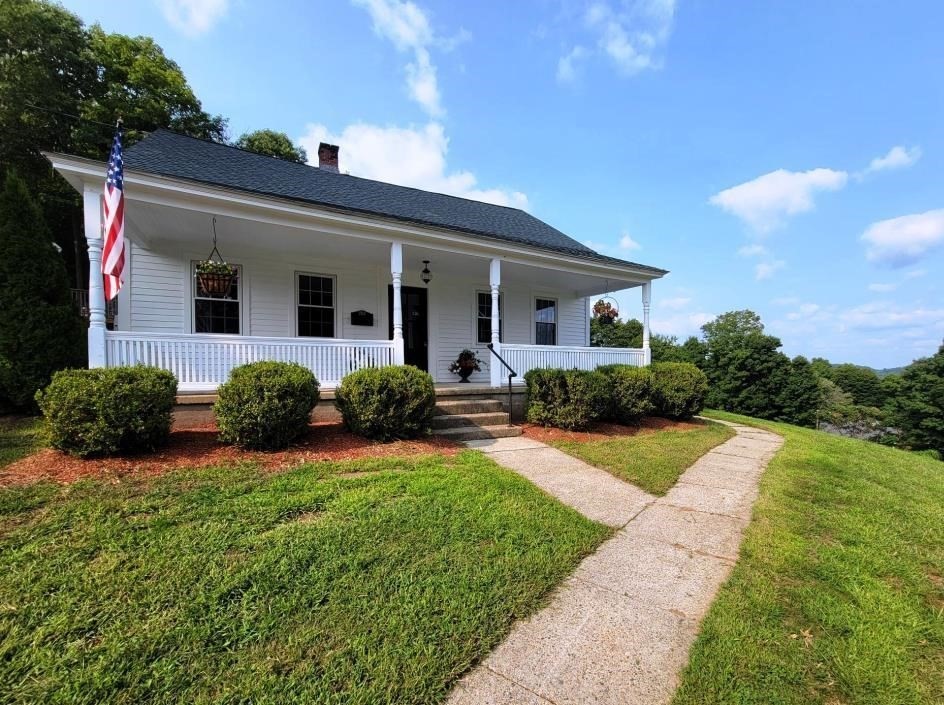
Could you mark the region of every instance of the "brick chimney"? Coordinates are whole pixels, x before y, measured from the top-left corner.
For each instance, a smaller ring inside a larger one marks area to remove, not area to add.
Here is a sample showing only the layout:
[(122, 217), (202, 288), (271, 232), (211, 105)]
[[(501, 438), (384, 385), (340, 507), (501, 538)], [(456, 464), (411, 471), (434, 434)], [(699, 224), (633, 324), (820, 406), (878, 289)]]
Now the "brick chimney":
[(319, 144), (318, 152), (319, 168), (330, 172), (339, 173), (338, 163), (339, 147), (336, 145), (332, 145), (323, 142)]

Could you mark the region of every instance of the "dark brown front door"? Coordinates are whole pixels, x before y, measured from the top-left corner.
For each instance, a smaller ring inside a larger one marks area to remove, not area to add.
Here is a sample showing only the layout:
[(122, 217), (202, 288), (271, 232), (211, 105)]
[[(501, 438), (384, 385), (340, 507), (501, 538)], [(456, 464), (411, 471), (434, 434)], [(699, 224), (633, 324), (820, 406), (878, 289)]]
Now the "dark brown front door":
[[(404, 364), (413, 365), (428, 372), (428, 307), (427, 290), (424, 288), (403, 286), (401, 290), (401, 303), (404, 331)], [(388, 288), (388, 306), (389, 338), (393, 339), (393, 288), (391, 284)]]

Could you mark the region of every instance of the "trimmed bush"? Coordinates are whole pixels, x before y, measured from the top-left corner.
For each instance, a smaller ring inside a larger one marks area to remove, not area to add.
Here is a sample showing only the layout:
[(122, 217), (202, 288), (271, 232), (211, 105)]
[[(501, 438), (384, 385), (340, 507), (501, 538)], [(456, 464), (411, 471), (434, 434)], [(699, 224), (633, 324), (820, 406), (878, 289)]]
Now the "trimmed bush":
[(313, 373), (306, 368), (295, 363), (261, 361), (240, 366), (233, 369), (227, 382), (220, 386), (214, 409), (222, 441), (249, 449), (270, 450), (283, 449), (303, 434), (308, 427), (312, 410), (319, 400), (319, 384)]
[(703, 410), (708, 385), (707, 376), (694, 365), (689, 363), (662, 362), (651, 364), (652, 380), (652, 401), (657, 415), (673, 419), (689, 419)]
[(651, 400), (652, 390), (652, 374), (649, 368), (624, 365), (609, 365), (597, 369), (607, 376), (609, 384), (609, 403), (608, 418), (618, 423), (626, 425), (636, 425), (645, 416), (651, 413), (654, 408)]
[(177, 381), (172, 373), (152, 367), (137, 366), (89, 369), (73, 369), (56, 372), (47, 388), (38, 392), (36, 398), (45, 419), (46, 428), (52, 447), (80, 457), (104, 456), (153, 450), (164, 443), (170, 434), (172, 409), (175, 403)]
[(429, 433), (436, 400), (433, 379), (428, 373), (411, 366), (390, 366), (379, 368), (368, 368), (356, 371), (344, 377), (336, 392), (336, 406), (340, 412), (348, 429), (357, 435), (380, 441), (415, 438)]
[(527, 417), (529, 422), (571, 430), (585, 428), (591, 423), (607, 415), (609, 406), (608, 379), (606, 375), (598, 371), (565, 370), (557, 369), (534, 369), (525, 374), (528, 396), (528, 410)]

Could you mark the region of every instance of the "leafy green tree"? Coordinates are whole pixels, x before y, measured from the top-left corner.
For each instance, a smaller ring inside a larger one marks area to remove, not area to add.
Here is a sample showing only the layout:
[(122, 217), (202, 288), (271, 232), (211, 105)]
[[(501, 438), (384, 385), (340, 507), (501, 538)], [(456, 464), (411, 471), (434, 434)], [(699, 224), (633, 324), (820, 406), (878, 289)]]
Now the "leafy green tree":
[(881, 381), (875, 371), (869, 368), (847, 363), (833, 366), (829, 377), (845, 391), (852, 395), (855, 404), (873, 407), (880, 407), (884, 404), (885, 398)]
[(916, 450), (934, 449), (944, 458), (944, 343), (934, 356), (917, 360), (905, 369), (901, 376), (900, 388), (896, 397), (889, 404), (892, 423), (902, 431), (902, 443)]
[(611, 323), (607, 324), (602, 322), (599, 316), (594, 315), (591, 319), (590, 326), (590, 334), (591, 346), (602, 347), (625, 347), (638, 348), (642, 346), (643, 327), (641, 322), (635, 319), (630, 319), (625, 322), (618, 318)]
[(47, 384), (54, 370), (83, 364), (83, 326), (72, 306), (64, 264), (52, 241), (39, 210), (23, 180), (8, 174), (0, 194), (0, 399), (4, 404), (19, 408), (32, 407), (36, 391)]
[(804, 425), (813, 425), (819, 401), (819, 389), (809, 362), (802, 358), (792, 361), (779, 350), (781, 343), (778, 338), (765, 334), (760, 317), (752, 311), (744, 310), (725, 313), (703, 326), (705, 342), (704, 370), (709, 380), (708, 406), (762, 418), (781, 420)]
[(113, 135), (112, 126), (119, 116), (123, 120), (126, 144), (139, 140), (147, 132), (163, 127), (196, 137), (218, 141), (226, 141), (226, 121), (221, 115), (212, 116), (205, 112), (178, 64), (165, 55), (162, 48), (150, 37), (106, 33), (98, 24), (88, 29), (89, 48), (95, 65), (97, 78), (88, 96), (81, 101), (81, 115), (88, 120), (79, 124), (74, 138), (76, 145), (84, 154), (105, 158), (109, 151)]
[(235, 144), (239, 148), (293, 162), (307, 163), (307, 154), (304, 148), (294, 145), (290, 138), (285, 133), (267, 129), (242, 134)]
[(810, 362), (813, 371), (819, 378), (831, 379), (831, 375), (833, 366), (827, 359), (820, 357), (814, 357)]
[(802, 356), (798, 356), (789, 362), (789, 366), (777, 399), (777, 412), (779, 419), (798, 425), (812, 427), (816, 424), (819, 410), (822, 404), (822, 391), (820, 385), (820, 380), (815, 373), (810, 362)]

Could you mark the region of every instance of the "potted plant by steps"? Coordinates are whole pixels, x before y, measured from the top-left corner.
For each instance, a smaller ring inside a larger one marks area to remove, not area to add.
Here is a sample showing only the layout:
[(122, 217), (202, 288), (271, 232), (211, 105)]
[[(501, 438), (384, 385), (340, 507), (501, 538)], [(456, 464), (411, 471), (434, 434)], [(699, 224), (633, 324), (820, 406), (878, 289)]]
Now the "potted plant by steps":
[(195, 266), (196, 278), (201, 295), (215, 297), (228, 295), (237, 272), (235, 267), (224, 262), (212, 259), (198, 261)]
[(449, 368), (452, 373), (459, 374), (461, 383), (469, 383), (469, 378), (473, 372), (481, 371), (481, 361), (473, 350), (465, 349), (459, 355), (456, 360), (452, 362)]

